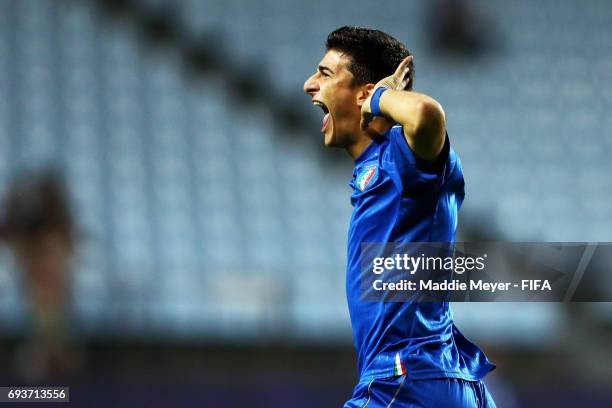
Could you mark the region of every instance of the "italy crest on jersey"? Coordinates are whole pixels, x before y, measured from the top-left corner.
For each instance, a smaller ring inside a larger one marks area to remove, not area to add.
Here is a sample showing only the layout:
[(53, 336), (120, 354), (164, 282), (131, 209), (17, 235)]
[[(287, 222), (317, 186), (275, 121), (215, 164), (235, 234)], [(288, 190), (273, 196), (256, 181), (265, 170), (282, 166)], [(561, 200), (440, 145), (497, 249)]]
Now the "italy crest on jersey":
[(374, 179), (377, 173), (377, 165), (373, 164), (365, 167), (359, 174), (356, 179), (356, 185), (363, 193), (367, 187)]

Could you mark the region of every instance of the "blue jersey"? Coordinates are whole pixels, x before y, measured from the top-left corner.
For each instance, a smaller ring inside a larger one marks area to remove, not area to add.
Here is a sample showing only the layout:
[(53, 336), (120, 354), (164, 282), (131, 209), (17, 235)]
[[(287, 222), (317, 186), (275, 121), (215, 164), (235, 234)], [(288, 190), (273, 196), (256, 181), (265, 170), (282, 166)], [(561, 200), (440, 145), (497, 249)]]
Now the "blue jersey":
[(433, 164), (417, 157), (407, 143), (401, 126), (394, 126), (385, 135), (373, 141), (355, 161), (355, 168), (350, 185), (353, 189), (351, 201), (354, 208), (349, 228), (347, 277), (346, 288), (361, 381), (404, 374), (411, 380), (435, 378), (459, 378), (467, 380), (479, 380), (494, 367), (482, 352), (459, 332), (453, 323), (449, 302), (390, 302), (361, 300), (360, 276), (362, 269), (360, 256), (362, 243), (407, 242), (454, 242), (457, 223), (457, 214), (464, 197), (464, 180), (460, 160), (450, 145), (447, 137), (440, 158)]

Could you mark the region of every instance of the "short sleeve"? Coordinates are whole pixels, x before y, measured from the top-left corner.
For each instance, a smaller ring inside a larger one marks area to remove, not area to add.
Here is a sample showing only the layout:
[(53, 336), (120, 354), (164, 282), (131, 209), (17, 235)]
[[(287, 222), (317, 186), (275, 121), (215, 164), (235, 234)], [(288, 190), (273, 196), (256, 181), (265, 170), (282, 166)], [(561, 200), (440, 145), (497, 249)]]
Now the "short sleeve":
[(405, 137), (401, 126), (394, 126), (389, 132), (389, 158), (395, 165), (405, 187), (408, 181), (410, 185), (436, 185), (441, 183), (444, 178), (445, 168), (449, 158), (450, 146), (448, 135), (445, 136), (445, 141), (444, 146), (438, 158), (434, 162), (430, 162), (418, 157), (409, 145)]

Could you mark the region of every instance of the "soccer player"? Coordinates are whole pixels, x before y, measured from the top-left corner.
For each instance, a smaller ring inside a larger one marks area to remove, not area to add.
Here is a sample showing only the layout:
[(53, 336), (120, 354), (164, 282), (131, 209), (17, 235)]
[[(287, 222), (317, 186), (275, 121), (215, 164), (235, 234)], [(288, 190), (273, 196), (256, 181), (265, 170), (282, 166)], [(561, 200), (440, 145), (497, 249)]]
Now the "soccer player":
[(354, 208), (348, 234), (347, 297), (358, 361), (359, 381), (345, 408), (373, 407), (496, 407), (481, 379), (494, 368), (482, 351), (464, 337), (454, 325), (449, 302), (403, 302), (363, 301), (360, 296), (360, 244), (368, 242), (454, 242), (457, 222), (457, 213), (464, 197), (464, 182), (460, 160), (450, 145), (445, 125), (445, 114), (440, 104), (427, 95), (412, 91), (414, 76), (413, 57), (403, 44), (381, 31), (356, 27), (342, 27), (329, 34), (326, 44), (327, 51), (314, 74), (305, 81), (304, 90), (325, 113), (321, 130), (326, 146), (344, 148), (354, 160), (351, 202)]

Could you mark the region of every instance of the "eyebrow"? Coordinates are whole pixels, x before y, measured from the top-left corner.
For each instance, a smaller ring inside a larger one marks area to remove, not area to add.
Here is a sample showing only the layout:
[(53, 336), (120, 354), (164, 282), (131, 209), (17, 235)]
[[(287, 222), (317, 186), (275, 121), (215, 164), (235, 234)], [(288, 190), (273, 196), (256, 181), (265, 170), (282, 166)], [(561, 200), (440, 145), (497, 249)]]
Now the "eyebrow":
[(332, 74), (334, 74), (333, 70), (332, 70), (329, 68), (325, 66), (321, 65), (319, 65), (318, 68), (319, 71), (322, 72), (327, 71)]

